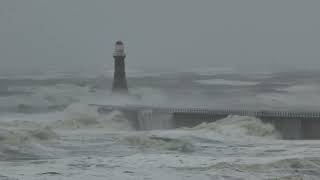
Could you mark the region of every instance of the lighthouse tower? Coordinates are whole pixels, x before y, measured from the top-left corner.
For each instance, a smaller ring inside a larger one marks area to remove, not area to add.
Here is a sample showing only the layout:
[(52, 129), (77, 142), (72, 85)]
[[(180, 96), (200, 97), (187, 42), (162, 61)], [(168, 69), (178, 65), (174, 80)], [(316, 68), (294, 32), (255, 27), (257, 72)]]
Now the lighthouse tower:
[(114, 60), (114, 77), (112, 91), (113, 93), (122, 94), (128, 94), (128, 90), (126, 77), (125, 66), (125, 59), (126, 55), (124, 49), (124, 45), (122, 41), (117, 41), (115, 45), (115, 49), (113, 54)]

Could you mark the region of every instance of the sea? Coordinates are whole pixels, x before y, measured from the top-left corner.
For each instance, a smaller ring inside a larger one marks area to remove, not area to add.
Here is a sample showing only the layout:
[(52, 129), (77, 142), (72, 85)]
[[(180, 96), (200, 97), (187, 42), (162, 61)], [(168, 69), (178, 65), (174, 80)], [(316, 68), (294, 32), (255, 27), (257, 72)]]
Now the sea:
[(213, 123), (205, 123), (192, 127), (183, 127), (176, 129), (153, 126), (153, 129), (146, 131), (137, 131), (131, 126), (130, 119), (118, 110), (104, 114), (99, 114), (96, 108), (87, 104), (116, 105), (146, 105), (170, 107), (191, 107), (219, 109), (319, 111), (320, 105), (320, 71), (248, 72), (239, 72), (230, 68), (198, 68), (185, 71), (171, 72), (148, 72), (140, 70), (127, 70), (129, 93), (136, 98), (111, 95), (112, 79), (112, 72), (92, 74), (60, 72), (49, 73), (1, 74), (0, 79), (0, 180), (165, 180), (305, 180), (320, 180), (320, 140), (284, 140), (272, 125), (266, 124), (253, 117), (231, 116)]

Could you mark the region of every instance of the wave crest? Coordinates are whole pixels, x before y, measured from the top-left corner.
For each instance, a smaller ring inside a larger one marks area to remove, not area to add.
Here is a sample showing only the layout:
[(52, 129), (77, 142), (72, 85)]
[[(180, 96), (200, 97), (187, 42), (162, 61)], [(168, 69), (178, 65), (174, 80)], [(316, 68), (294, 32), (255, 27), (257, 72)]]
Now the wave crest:
[(59, 137), (51, 128), (47, 127), (38, 129), (30, 130), (8, 130), (0, 129), (0, 142), (3, 144), (17, 144), (24, 143), (30, 141), (47, 141), (59, 138)]
[(118, 111), (114, 111), (108, 114), (104, 114), (102, 115), (98, 114), (95, 108), (89, 107), (85, 105), (76, 104), (71, 106), (66, 109), (64, 114), (65, 114), (64, 120), (60, 121), (54, 125), (57, 128), (69, 128), (73, 129), (92, 128), (103, 128), (111, 130), (131, 130), (133, 129), (130, 122), (129, 121), (124, 115), (124, 114)]
[(272, 138), (277, 139), (281, 137), (272, 124), (264, 123), (259, 119), (253, 117), (239, 116), (229, 116), (226, 118), (215, 122), (209, 123), (203, 123), (195, 127), (191, 128), (193, 130), (204, 130), (213, 131), (219, 134), (221, 134), (225, 136), (238, 137), (250, 136), (261, 137)]
[(49, 128), (47, 126), (46, 128), (31, 130), (25, 130), (21, 129), (17, 130), (10, 130), (0, 129), (0, 160), (18, 160), (33, 159), (46, 158), (51, 157), (53, 152), (47, 147), (41, 145), (42, 142), (47, 142), (59, 138), (57, 134)]
[(126, 137), (126, 141), (131, 145), (137, 146), (141, 148), (147, 148), (165, 150), (173, 151), (177, 151), (185, 153), (192, 152), (196, 149), (195, 148), (193, 144), (187, 141), (172, 138), (156, 136), (152, 135), (153, 136), (140, 135), (136, 135), (134, 136)]

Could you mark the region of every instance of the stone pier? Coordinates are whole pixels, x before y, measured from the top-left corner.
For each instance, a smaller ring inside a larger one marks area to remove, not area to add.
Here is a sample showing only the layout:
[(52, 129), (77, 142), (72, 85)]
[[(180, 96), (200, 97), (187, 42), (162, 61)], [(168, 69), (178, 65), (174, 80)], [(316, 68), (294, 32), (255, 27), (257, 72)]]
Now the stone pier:
[(196, 108), (170, 108), (146, 106), (123, 106), (101, 105), (92, 105), (98, 107), (99, 111), (107, 111), (118, 110), (123, 112), (127, 118), (131, 121), (134, 128), (138, 130), (164, 129), (184, 127), (193, 127), (204, 122), (214, 122), (232, 115), (247, 116), (259, 118), (262, 122), (272, 124), (284, 139), (320, 139), (320, 112), (305, 112), (261, 111), (228, 110), (216, 110)]

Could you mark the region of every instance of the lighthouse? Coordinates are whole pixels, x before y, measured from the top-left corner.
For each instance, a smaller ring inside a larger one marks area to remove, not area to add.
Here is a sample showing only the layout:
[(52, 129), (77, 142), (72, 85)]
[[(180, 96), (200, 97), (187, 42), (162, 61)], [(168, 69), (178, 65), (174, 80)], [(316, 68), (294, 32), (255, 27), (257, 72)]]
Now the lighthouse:
[(126, 53), (125, 55), (124, 45), (122, 41), (118, 41), (115, 43), (115, 47), (113, 55), (114, 59), (114, 78), (113, 83), (112, 92), (118, 94), (128, 94), (128, 90), (126, 77), (125, 66), (125, 61)]

